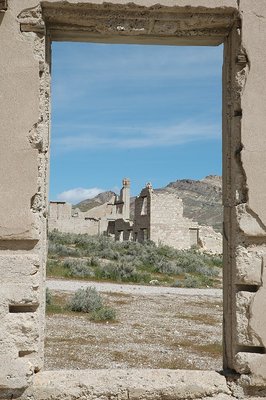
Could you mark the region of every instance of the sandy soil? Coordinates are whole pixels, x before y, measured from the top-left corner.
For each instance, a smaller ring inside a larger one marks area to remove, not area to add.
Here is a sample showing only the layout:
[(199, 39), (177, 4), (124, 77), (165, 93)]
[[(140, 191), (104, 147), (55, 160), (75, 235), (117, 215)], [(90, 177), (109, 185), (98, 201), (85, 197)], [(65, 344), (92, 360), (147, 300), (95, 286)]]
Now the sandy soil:
[[(100, 290), (106, 303), (115, 309), (117, 314), (117, 321), (113, 323), (97, 323), (90, 321), (86, 314), (58, 314), (48, 315), (46, 319), (45, 369), (122, 368), (158, 368), (191, 369), (210, 369), (220, 370), (222, 366), (222, 294), (220, 290), (204, 289), (185, 289), (185, 292), (180, 289), (170, 290), (175, 288), (143, 287), (138, 290), (130, 285), (113, 285), (108, 283), (101, 286)], [(79, 285), (77, 281), (67, 284), (62, 281), (48, 281), (48, 287), (60, 287), (61, 291), (53, 291), (61, 296), (71, 296), (71, 291), (76, 290)]]

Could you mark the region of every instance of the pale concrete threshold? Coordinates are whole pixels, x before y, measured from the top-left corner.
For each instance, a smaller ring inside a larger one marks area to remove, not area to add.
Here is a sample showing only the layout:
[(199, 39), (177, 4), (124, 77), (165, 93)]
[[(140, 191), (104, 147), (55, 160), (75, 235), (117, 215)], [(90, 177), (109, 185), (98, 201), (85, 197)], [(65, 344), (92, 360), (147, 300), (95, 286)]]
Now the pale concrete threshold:
[(55, 400), (70, 399), (100, 399), (135, 400), (139, 399), (152, 400), (158, 399), (170, 400), (193, 399), (213, 399), (226, 400), (231, 398), (231, 393), (227, 386), (225, 377), (214, 371), (173, 370), (151, 369), (122, 369), (113, 370), (74, 370), (46, 371), (36, 374), (34, 378), (33, 385), (24, 392), (22, 399)]

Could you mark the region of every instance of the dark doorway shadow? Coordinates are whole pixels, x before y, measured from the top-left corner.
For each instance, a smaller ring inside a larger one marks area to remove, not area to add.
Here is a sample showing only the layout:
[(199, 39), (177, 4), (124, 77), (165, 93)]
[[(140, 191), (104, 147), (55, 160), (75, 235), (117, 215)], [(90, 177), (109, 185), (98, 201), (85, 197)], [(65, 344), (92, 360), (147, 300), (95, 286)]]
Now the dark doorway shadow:
[(5, 13), (4, 11), (0, 11), (0, 26), (2, 22), (4, 17)]

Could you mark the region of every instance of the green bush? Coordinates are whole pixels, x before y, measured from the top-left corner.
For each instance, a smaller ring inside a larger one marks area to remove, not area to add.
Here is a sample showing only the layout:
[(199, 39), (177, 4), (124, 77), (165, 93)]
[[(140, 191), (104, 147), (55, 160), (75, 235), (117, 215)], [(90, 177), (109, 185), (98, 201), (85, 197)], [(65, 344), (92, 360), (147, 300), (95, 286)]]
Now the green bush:
[(101, 321), (115, 320), (116, 316), (115, 310), (109, 307), (103, 305), (103, 301), (101, 296), (94, 287), (88, 287), (84, 289), (80, 289), (76, 291), (73, 297), (68, 305), (71, 311), (82, 312), (89, 313), (89, 317), (91, 320), (100, 322)]
[(82, 254), (79, 249), (71, 247), (66, 246), (68, 245), (57, 243), (49, 242), (48, 253), (49, 256), (53, 256), (55, 255), (61, 257), (67, 257), (65, 256), (72, 257), (81, 257)]
[(73, 277), (79, 277), (83, 278), (94, 277), (95, 275), (94, 270), (88, 266), (88, 262), (86, 260), (80, 259), (68, 259), (63, 262), (63, 267), (67, 269), (68, 271), (67, 275)]
[(46, 305), (51, 305), (52, 303), (52, 296), (50, 291), (47, 287), (46, 290)]
[(93, 311), (90, 317), (90, 319), (97, 322), (98, 321), (116, 320), (116, 314), (115, 310), (109, 307), (103, 307), (99, 309), (94, 311)]
[(182, 283), (182, 286), (186, 288), (196, 288), (201, 287), (201, 282), (199, 277), (188, 275), (186, 275), (185, 278)]
[(151, 281), (151, 276), (149, 273), (138, 271), (134, 265), (128, 262), (123, 261), (114, 264), (110, 263), (101, 267), (96, 269), (95, 274), (97, 278), (123, 282), (143, 282), (143, 283)]
[(102, 299), (100, 295), (94, 287), (88, 287), (86, 288), (78, 289), (75, 293), (69, 304), (71, 311), (86, 312), (92, 312), (98, 310), (103, 307), (103, 303)]
[[(86, 234), (66, 234), (55, 231), (49, 234), (49, 255), (50, 259), (47, 265), (47, 272), (54, 276), (66, 276), (87, 278), (94, 277), (101, 279), (124, 282), (147, 283), (153, 279), (170, 283), (177, 278), (181, 285), (190, 285), (194, 282), (195, 285), (210, 286), (215, 282), (214, 278), (220, 274), (222, 265), (222, 257), (218, 255), (211, 255), (194, 249), (184, 250), (177, 250), (168, 246), (162, 245), (156, 246), (152, 241), (146, 241), (142, 243), (127, 241), (129, 242), (117, 242), (106, 236), (90, 236)], [(192, 278), (186, 281), (186, 276), (191, 276)], [(71, 257), (76, 259), (76, 261), (69, 261)]]

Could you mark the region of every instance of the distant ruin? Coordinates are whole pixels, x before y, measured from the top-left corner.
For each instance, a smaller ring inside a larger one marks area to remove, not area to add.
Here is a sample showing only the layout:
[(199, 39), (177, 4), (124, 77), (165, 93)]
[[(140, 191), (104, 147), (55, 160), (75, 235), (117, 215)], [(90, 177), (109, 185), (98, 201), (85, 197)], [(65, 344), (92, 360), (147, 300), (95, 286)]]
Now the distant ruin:
[(130, 199), (129, 182), (124, 179), (122, 183), (123, 185), (119, 196), (113, 195), (110, 200), (85, 212), (81, 211), (77, 208), (73, 208), (71, 204), (64, 202), (58, 202), (50, 201), (49, 211), (48, 226), (49, 231), (57, 230), (66, 233), (71, 233), (95, 235), (107, 233), (109, 222), (118, 219), (124, 218), (125, 220), (129, 220), (130, 212)]
[(50, 202), (50, 208), (48, 224), (49, 231), (56, 230), (67, 233), (87, 234), (91, 235), (106, 234), (113, 237), (118, 241), (132, 241), (143, 242), (146, 240), (150, 240), (156, 243), (171, 246), (177, 249), (188, 249), (192, 247), (196, 247), (214, 253), (222, 254), (222, 235), (209, 226), (201, 226), (197, 222), (183, 216), (183, 201), (174, 193), (157, 190), (153, 190), (152, 186), (149, 182), (135, 200), (135, 209), (133, 221), (130, 218), (130, 180), (125, 178), (122, 182), (122, 188), (119, 196), (115, 196), (109, 201), (99, 206), (93, 208), (85, 212), (80, 211), (78, 208), (72, 208), (71, 204), (60, 202)]

